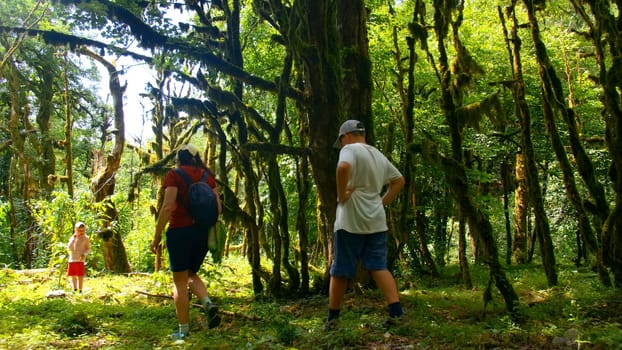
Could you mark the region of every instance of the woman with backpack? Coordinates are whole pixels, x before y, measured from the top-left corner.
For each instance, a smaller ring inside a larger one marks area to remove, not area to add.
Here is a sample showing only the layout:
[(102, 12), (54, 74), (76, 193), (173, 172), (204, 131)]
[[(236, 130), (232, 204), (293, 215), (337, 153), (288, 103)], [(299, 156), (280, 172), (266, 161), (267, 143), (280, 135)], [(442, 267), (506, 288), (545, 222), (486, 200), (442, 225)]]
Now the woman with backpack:
[(151, 251), (156, 254), (161, 245), (162, 233), (167, 224), (166, 237), (166, 246), (169, 252), (169, 265), (173, 274), (174, 290), (173, 296), (179, 325), (178, 331), (172, 334), (171, 338), (175, 340), (183, 339), (189, 335), (189, 315), (190, 301), (188, 287), (200, 300), (208, 319), (208, 327), (213, 328), (219, 325), (220, 319), (217, 306), (213, 304), (208, 295), (205, 284), (197, 274), (208, 252), (208, 236), (206, 228), (196, 225), (190, 211), (189, 196), (189, 190), (192, 185), (187, 183), (186, 176), (194, 182), (198, 182), (205, 179), (204, 174), (208, 175), (205, 181), (214, 191), (217, 208), (216, 217), (221, 211), (221, 203), (213, 174), (204, 164), (196, 147), (188, 144), (179, 148), (177, 152), (177, 169), (168, 172), (163, 182), (165, 190), (163, 203), (158, 216), (154, 237), (151, 243)]

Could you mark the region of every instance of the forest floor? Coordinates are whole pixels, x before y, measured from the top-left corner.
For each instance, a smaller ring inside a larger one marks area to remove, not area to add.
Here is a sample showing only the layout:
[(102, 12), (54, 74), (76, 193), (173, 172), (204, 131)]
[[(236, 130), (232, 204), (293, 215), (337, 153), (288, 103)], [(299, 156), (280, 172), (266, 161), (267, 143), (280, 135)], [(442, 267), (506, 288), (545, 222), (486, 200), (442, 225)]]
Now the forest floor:
[(580, 271), (572, 267), (559, 270), (559, 285), (549, 289), (539, 266), (509, 267), (506, 272), (520, 298), (523, 320), (520, 324), (512, 321), (505, 309), (501, 295), (493, 289), (493, 299), (485, 308), (482, 296), (489, 277), (484, 267), (471, 267), (475, 288), (467, 290), (459, 283), (455, 267), (444, 267), (441, 278), (398, 276), (400, 293), (407, 315), (399, 325), (386, 329), (382, 326), (385, 316), (383, 298), (377, 290), (356, 288), (348, 293), (338, 329), (330, 331), (324, 329), (328, 298), (324, 295), (286, 298), (254, 297), (248, 265), (243, 258), (231, 257), (218, 266), (209, 264), (201, 273), (208, 282), (212, 299), (220, 306), (222, 321), (220, 327), (209, 329), (204, 315), (197, 306), (191, 309), (191, 335), (184, 341), (171, 341), (168, 336), (176, 329), (175, 309), (170, 296), (171, 285), (170, 273), (116, 275), (89, 273), (82, 294), (71, 293), (63, 271), (50, 269), (19, 271), (0, 268), (0, 349), (622, 349), (622, 292), (600, 286), (595, 274), (588, 270)]

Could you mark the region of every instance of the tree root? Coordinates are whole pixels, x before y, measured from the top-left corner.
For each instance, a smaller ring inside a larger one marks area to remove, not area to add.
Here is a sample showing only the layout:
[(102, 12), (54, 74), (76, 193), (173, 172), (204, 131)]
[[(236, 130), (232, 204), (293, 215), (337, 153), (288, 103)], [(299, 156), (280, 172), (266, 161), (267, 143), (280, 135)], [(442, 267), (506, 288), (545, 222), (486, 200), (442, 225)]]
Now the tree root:
[[(219, 309), (220, 314), (232, 317), (238, 318), (242, 318), (253, 321), (258, 321), (263, 320), (257, 316), (251, 316), (240, 313), (223, 310)], [(136, 291), (137, 294), (144, 295), (149, 297), (169, 299), (172, 300), (174, 296), (163, 294), (155, 294), (143, 291)], [(194, 303), (190, 303), (191, 307), (203, 309), (202, 305)]]

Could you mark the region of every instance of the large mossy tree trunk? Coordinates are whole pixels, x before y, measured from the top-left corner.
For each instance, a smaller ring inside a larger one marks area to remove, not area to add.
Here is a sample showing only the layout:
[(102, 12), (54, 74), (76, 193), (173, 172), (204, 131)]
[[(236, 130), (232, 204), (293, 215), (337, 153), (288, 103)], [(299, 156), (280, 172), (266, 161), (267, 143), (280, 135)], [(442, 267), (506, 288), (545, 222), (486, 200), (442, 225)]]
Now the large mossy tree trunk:
[(283, 18), (284, 10), (277, 5), (273, 15), (281, 25), (279, 29), (288, 43), (287, 48), (293, 55), (297, 71), (301, 72), (300, 80), (305, 82), (303, 88), (306, 99), (297, 105), (301, 122), (299, 126), (304, 128), (309, 141), (309, 162), (318, 193), (316, 212), (318, 225), (318, 243), (322, 248), (325, 265), (325, 286), (328, 282), (328, 268), (332, 260), (332, 237), (336, 206), (335, 168), (339, 154), (333, 147), (339, 126), (345, 119), (359, 119), (365, 124), (368, 131), (368, 142), (373, 143), (374, 137), (371, 110), (371, 66), (368, 53), (366, 23), (367, 18), (364, 1), (358, 0), (339, 1), (329, 0), (304, 0), (293, 3), (292, 8), (288, 9), (289, 16)]
[(332, 260), (332, 236), (336, 207), (335, 167), (337, 162), (337, 152), (332, 146), (337, 135), (340, 122), (344, 119), (342, 82), (341, 77), (341, 49), (337, 25), (337, 7), (334, 1), (326, 0), (305, 0), (296, 2), (297, 10), (301, 16), (302, 26), (305, 30), (301, 32), (301, 46), (292, 48), (300, 58), (304, 79), (308, 85), (307, 117), (301, 116), (308, 121), (308, 130), (310, 154), (309, 160), (318, 194), (317, 204), (318, 240), (322, 246), (326, 272), (325, 279), (327, 286), (329, 265)]
[(338, 0), (337, 5), (337, 22), (338, 36), (342, 58), (340, 62), (343, 72), (343, 93), (344, 119), (358, 119), (366, 125), (366, 139), (369, 144), (375, 144), (374, 120), (371, 109), (372, 89), (372, 80), (371, 61), (369, 55), (369, 48), (367, 26), (368, 15), (365, 6), (365, 1), (357, 0)]

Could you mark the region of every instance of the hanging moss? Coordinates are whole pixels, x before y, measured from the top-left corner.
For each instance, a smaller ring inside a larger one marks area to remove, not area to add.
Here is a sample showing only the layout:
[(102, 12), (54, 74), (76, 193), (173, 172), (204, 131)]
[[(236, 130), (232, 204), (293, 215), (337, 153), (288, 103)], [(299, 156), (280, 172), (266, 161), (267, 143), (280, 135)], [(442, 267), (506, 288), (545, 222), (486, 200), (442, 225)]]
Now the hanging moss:
[(480, 132), (480, 124), (484, 117), (488, 117), (495, 127), (501, 127), (506, 120), (499, 98), (499, 93), (497, 92), (482, 100), (459, 108), (456, 111), (461, 130), (467, 126), (471, 127)]
[(484, 74), (484, 71), (480, 65), (476, 62), (472, 56), (460, 41), (456, 39), (457, 43), (456, 44), (457, 54), (450, 65), (450, 72), (456, 77), (453, 84), (455, 88), (462, 89), (468, 86), (474, 76)]

